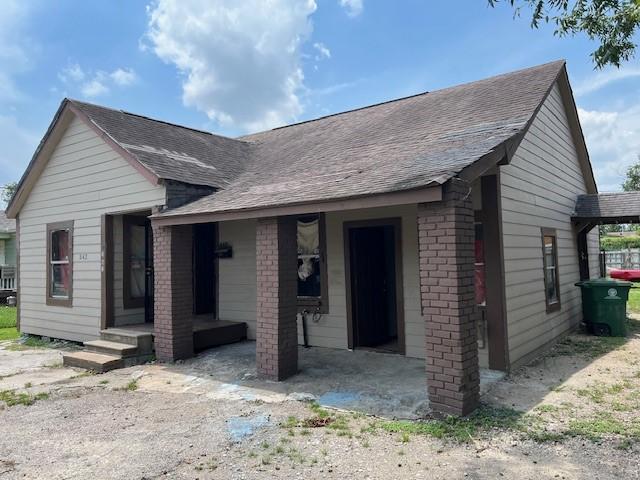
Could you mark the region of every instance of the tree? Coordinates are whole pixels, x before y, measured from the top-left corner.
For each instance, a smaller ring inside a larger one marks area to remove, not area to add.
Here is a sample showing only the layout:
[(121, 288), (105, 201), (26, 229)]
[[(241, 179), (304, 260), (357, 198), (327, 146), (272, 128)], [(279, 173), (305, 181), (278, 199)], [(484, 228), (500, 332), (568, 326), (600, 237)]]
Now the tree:
[(4, 185), (0, 187), (0, 193), (2, 200), (7, 204), (10, 202), (17, 189), (18, 183), (16, 182), (9, 182)]
[(633, 165), (628, 168), (626, 174), (626, 178), (622, 185), (623, 191), (640, 191), (640, 154), (638, 157), (639, 162)]
[[(640, 28), (640, 0), (503, 0), (509, 2), (515, 10), (515, 14), (519, 15), (523, 5), (530, 7), (532, 11), (531, 28), (538, 28), (542, 22), (549, 23), (554, 23), (556, 27), (555, 34), (560, 37), (582, 33), (586, 34), (591, 40), (595, 40), (600, 45), (590, 54), (597, 68), (601, 68), (607, 65), (613, 65), (617, 67), (634, 56), (636, 45), (634, 41), (634, 35)], [(488, 0), (490, 6), (495, 6), (500, 0)]]

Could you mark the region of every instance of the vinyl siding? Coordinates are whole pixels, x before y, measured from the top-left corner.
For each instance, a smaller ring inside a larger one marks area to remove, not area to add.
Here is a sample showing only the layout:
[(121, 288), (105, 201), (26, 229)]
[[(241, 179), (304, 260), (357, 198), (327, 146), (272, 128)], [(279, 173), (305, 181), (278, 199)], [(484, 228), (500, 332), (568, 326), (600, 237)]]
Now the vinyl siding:
[[(402, 248), (406, 349), (407, 356), (424, 358), (424, 322), (421, 316), (418, 268), (416, 206), (403, 206), (330, 213), (326, 214), (327, 254), (329, 313), (322, 315), (318, 322), (313, 322), (310, 317), (307, 322), (308, 339), (311, 346), (315, 346), (346, 349), (348, 346), (343, 231), (344, 221), (397, 217), (402, 217)], [(256, 292), (255, 221), (220, 222), (219, 231), (219, 240), (229, 242), (233, 248), (233, 258), (219, 260), (219, 310), (221, 319), (247, 322), (249, 338), (255, 338)], [(301, 320), (298, 316), (299, 344), (303, 343)]]
[[(164, 187), (152, 185), (80, 120), (74, 119), (57, 146), (19, 214), (20, 228), (20, 276), (21, 328), (22, 332), (80, 341), (96, 338), (99, 332), (101, 309), (101, 214), (141, 210), (164, 204), (165, 198)], [(73, 306), (69, 308), (46, 306), (46, 223), (74, 220), (73, 255)]]
[[(580, 292), (573, 284), (579, 280), (579, 271), (576, 238), (570, 219), (578, 195), (587, 192), (559, 90), (556, 84), (543, 105), (509, 165), (500, 168), (504, 248), (506, 302), (510, 359), (512, 365), (524, 360), (579, 322), (581, 317)], [(561, 310), (547, 314), (544, 291), (541, 227), (556, 228), (557, 238)], [(592, 249), (594, 239), (590, 237)]]
[(218, 290), (219, 297), (218, 302), (219, 318), (225, 320), (246, 322), (248, 326), (248, 338), (255, 339), (256, 317), (256, 299), (257, 295), (256, 278), (256, 220), (240, 220), (219, 223), (219, 242), (229, 242), (233, 249), (233, 256), (229, 258), (220, 258), (218, 262), (219, 273), (218, 278), (219, 285)]

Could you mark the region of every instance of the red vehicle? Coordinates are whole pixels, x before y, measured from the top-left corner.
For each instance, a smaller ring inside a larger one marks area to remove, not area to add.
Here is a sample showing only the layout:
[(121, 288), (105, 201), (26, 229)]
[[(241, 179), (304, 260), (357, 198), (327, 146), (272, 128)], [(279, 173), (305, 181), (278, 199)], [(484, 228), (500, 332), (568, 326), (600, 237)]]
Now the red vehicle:
[(628, 281), (640, 281), (640, 270), (614, 269), (609, 269), (609, 276), (616, 279)]

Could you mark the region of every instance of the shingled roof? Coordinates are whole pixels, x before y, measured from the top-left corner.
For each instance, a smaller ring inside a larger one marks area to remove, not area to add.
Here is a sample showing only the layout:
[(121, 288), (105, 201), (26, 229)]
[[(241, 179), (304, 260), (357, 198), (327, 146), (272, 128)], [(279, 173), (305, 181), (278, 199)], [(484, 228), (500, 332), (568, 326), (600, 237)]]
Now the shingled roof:
[(577, 200), (575, 211), (573, 218), (577, 220), (592, 220), (604, 223), (610, 222), (613, 223), (636, 222), (640, 221), (640, 192), (635, 191), (631, 192), (621, 192), (580, 195)]
[(120, 110), (116, 110), (73, 100), (67, 100), (92, 122), (158, 178), (178, 181), (191, 184), (211, 186), (217, 188), (226, 188), (243, 170), (250, 157), (251, 145), (245, 142), (145, 117)]
[(481, 159), (501, 160), (508, 151), (512, 153), (557, 79), (565, 72), (563, 60), (546, 64), (466, 84), (391, 101), (234, 139), (180, 126), (134, 114), (77, 101), (65, 99), (19, 184), (18, 192), (8, 209), (12, 217), (16, 215), (28, 191), (26, 180), (43, 154), (49, 138), (54, 133), (61, 117), (72, 112), (88, 124), (152, 182), (167, 180), (213, 187), (213, 193), (183, 206), (167, 210), (156, 215), (167, 217), (207, 213), (233, 212), (364, 197), (394, 192), (409, 191), (443, 184), (453, 177), (462, 176)]
[(184, 206), (163, 212), (159, 216), (166, 216), (225, 212), (318, 202), (407, 190), (442, 184), (481, 158), (499, 149), (522, 133), (547, 95), (565, 65), (563, 61), (547, 64), (462, 85), (367, 107), (239, 138), (255, 146), (245, 170), (227, 187)]

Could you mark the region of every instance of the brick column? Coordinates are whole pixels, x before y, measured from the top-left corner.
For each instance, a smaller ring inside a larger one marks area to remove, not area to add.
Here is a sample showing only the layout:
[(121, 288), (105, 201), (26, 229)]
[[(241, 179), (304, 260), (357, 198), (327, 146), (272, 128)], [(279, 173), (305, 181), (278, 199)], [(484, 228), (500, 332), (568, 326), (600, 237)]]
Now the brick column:
[(467, 185), (460, 181), (453, 180), (443, 187), (443, 201), (418, 205), (418, 222), (422, 313), (426, 322), (426, 367), (428, 392), (431, 406), (435, 411), (458, 415), (466, 415), (477, 407), (479, 399), (479, 372), (476, 329), (479, 313), (475, 305), (474, 284), (474, 215)]
[(257, 310), (256, 343), (257, 369), (259, 374), (274, 380), (283, 380), (297, 372), (297, 324), (296, 320), (297, 308), (297, 239), (295, 218), (288, 217), (258, 219), (256, 235), (257, 271)]
[(153, 225), (154, 283), (154, 315), (155, 349), (157, 359), (161, 361), (172, 361), (192, 357), (194, 353), (192, 317), (193, 313), (192, 272), (192, 229), (191, 225), (159, 227)]

